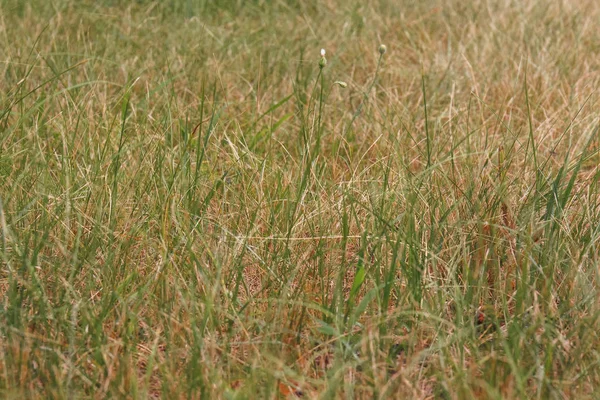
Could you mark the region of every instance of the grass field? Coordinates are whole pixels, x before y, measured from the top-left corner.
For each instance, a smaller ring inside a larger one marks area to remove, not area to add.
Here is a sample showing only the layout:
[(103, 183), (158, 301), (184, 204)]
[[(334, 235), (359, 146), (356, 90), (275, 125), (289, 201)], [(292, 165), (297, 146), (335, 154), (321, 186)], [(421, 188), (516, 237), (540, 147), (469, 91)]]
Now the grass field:
[(600, 3), (593, 0), (421, 0), (258, 0), (188, 1), (0, 0), (0, 397), (16, 399), (138, 398), (142, 399), (425, 398), (595, 398), (600, 387), (600, 206), (599, 167)]

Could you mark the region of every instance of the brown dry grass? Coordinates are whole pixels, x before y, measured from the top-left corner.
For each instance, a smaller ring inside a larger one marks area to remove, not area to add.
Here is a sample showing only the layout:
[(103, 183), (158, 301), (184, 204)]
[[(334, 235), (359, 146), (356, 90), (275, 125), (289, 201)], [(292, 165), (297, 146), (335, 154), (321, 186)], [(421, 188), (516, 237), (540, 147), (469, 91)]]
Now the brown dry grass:
[[(600, 6), (594, 1), (395, 2), (273, 1), (222, 4), (66, 1), (24, 3), (0, 0), (0, 225), (1, 231), (0, 387), (6, 397), (261, 398), (293, 397), (424, 398), (592, 397), (598, 381), (597, 289), (598, 255), (598, 107)], [(319, 80), (319, 48), (326, 48), (328, 63)], [(379, 43), (388, 45), (376, 75)], [(332, 84), (337, 80), (348, 82), (347, 90)]]

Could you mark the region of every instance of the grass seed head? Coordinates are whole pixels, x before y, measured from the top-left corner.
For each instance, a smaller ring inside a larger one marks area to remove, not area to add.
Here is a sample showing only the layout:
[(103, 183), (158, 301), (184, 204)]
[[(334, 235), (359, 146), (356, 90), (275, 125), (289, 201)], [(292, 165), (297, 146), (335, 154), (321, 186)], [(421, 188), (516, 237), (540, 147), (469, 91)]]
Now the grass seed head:
[(327, 62), (327, 60), (325, 57), (326, 52), (325, 49), (321, 49), (320, 53), (321, 55), (321, 57), (319, 61), (319, 65), (320, 69), (322, 69), (326, 66)]

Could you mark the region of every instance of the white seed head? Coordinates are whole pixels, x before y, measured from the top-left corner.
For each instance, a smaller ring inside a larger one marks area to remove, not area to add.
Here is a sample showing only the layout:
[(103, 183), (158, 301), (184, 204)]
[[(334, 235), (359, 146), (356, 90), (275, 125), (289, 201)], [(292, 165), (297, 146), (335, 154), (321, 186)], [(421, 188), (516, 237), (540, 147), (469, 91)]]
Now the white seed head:
[(333, 83), (341, 87), (342, 88), (347, 88), (348, 86), (348, 84), (346, 82), (342, 81), (336, 81)]
[(386, 53), (387, 49), (386, 45), (382, 44), (381, 44), (378, 49), (379, 53), (382, 55)]
[(320, 52), (321, 56), (324, 57), (326, 53), (325, 49), (322, 48)]

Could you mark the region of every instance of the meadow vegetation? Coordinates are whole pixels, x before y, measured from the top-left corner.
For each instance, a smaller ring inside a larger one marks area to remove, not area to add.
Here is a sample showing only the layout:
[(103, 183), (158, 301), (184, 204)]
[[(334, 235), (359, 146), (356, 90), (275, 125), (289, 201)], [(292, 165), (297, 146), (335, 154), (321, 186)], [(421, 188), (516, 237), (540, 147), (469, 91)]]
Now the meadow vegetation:
[[(599, 163), (600, 3), (592, 0), (402, 1), (314, 0), (148, 1), (0, 0), (0, 392), (2, 398), (226, 398), (590, 398), (600, 384), (599, 266), (600, 212)], [(326, 50), (327, 65), (319, 66), (321, 48)]]

